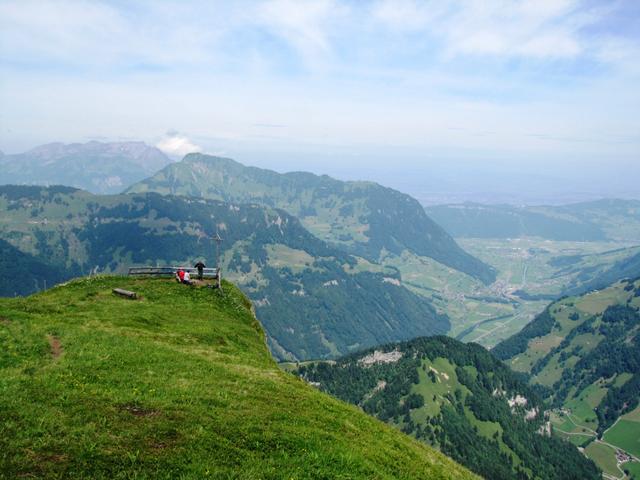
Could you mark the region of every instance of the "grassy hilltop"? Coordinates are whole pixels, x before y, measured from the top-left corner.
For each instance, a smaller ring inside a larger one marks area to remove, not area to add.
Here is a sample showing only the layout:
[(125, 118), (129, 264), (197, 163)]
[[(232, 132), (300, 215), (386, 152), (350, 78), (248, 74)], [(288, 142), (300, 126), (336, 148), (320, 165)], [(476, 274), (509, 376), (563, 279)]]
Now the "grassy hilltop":
[[(84, 278), (26, 298), (0, 299), (0, 478), (32, 477), (43, 478), (89, 477), (94, 478), (348, 478), (475, 478), (472, 474), (443, 455), (364, 414), (356, 408), (333, 399), (279, 369), (268, 353), (262, 328), (251, 313), (249, 301), (231, 284), (226, 284), (224, 297), (209, 289), (185, 287), (169, 280), (146, 280), (121, 277)], [(135, 290), (142, 298), (128, 301), (110, 293), (113, 287)]]

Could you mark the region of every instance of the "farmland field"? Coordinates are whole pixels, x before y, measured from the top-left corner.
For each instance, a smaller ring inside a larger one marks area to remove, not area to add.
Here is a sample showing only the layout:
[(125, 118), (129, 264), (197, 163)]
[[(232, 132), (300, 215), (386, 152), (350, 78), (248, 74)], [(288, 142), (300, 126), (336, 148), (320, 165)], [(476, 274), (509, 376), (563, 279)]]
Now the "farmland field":
[(630, 421), (622, 419), (617, 422), (615, 426), (608, 431), (604, 437), (607, 442), (614, 444), (623, 448), (630, 453), (637, 457), (640, 457), (640, 423)]
[(635, 480), (640, 480), (640, 462), (632, 462), (624, 465), (624, 468), (629, 471), (629, 475), (630, 479)]
[(601, 443), (593, 442), (586, 447), (585, 452), (589, 458), (593, 459), (602, 470), (605, 473), (616, 477), (620, 477), (621, 473), (617, 466), (614, 449)]
[(631, 412), (622, 416), (616, 424), (605, 433), (604, 440), (624, 449), (633, 455), (640, 458), (640, 406)]
[(624, 415), (623, 418), (632, 421), (640, 423), (640, 406), (638, 407), (632, 411)]
[(607, 392), (607, 389), (603, 386), (601, 382), (596, 382), (583, 390), (577, 398), (573, 398), (565, 402), (565, 407), (571, 409), (572, 417), (580, 425), (584, 425), (591, 429), (597, 428), (597, 418), (595, 414), (594, 409), (600, 402)]

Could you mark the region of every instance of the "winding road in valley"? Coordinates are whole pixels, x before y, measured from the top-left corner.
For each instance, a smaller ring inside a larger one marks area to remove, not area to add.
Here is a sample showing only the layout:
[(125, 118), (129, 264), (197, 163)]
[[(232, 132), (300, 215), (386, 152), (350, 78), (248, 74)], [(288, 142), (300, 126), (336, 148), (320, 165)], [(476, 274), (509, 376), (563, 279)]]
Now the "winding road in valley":
[(526, 312), (522, 312), (513, 316), (509, 319), (503, 323), (499, 323), (492, 329), (485, 332), (477, 337), (471, 341), (478, 343), (482, 339), (500, 329), (503, 328), (513, 321), (521, 317), (526, 314)]

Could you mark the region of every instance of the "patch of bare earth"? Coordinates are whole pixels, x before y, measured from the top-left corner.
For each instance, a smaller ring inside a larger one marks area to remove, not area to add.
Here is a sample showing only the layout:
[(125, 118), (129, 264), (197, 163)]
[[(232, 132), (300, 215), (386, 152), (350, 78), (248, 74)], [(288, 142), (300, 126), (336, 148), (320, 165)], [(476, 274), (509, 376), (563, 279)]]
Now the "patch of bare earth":
[(133, 415), (137, 417), (149, 417), (158, 415), (160, 412), (157, 410), (152, 409), (143, 407), (139, 405), (133, 404), (123, 404), (118, 406), (120, 409), (128, 412)]
[(52, 335), (48, 335), (47, 338), (48, 339), (53, 359), (58, 359), (61, 355), (63, 353), (63, 349), (62, 345), (58, 337)]
[(162, 438), (155, 437), (153, 438), (149, 438), (149, 448), (153, 451), (158, 452), (165, 449), (174, 448), (178, 442), (179, 436), (178, 432), (174, 430), (170, 431), (164, 432), (163, 431)]
[(0, 324), (8, 325), (10, 324), (10, 320), (8, 318), (0, 316)]
[(45, 472), (48, 471), (47, 465), (51, 464), (62, 464), (68, 462), (69, 458), (66, 454), (53, 453), (34, 451), (32, 449), (26, 448), (24, 451), (26, 455), (33, 464), (31, 468), (15, 475), (18, 478), (47, 478)]
[(69, 457), (65, 454), (47, 454), (49, 455), (44, 455), (40, 458), (44, 461), (50, 463), (62, 463), (67, 461)]

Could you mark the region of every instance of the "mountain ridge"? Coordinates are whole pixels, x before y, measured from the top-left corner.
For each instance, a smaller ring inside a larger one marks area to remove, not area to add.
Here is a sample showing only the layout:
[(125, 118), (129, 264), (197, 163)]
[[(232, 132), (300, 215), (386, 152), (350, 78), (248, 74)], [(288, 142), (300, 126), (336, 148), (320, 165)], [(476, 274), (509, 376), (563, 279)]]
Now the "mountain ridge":
[(344, 182), (325, 175), (320, 176), (306, 172), (279, 173), (255, 167), (247, 167), (232, 159), (194, 153), (188, 155), (180, 162), (169, 165), (151, 177), (127, 188), (126, 193), (153, 191), (164, 194), (175, 194), (248, 203), (257, 203), (281, 208), (298, 217), (309, 231), (351, 253), (376, 261), (384, 250), (399, 254), (406, 249), (428, 257), (489, 283), (495, 280), (495, 270), (462, 250), (448, 234), (426, 214), (419, 202), (408, 195), (372, 182)]
[(471, 202), (429, 206), (424, 209), (454, 237), (493, 238), (516, 238), (524, 236), (538, 237), (562, 241), (602, 241), (607, 240), (640, 242), (640, 200), (606, 199), (560, 205), (519, 206), (504, 204), (483, 204)]

